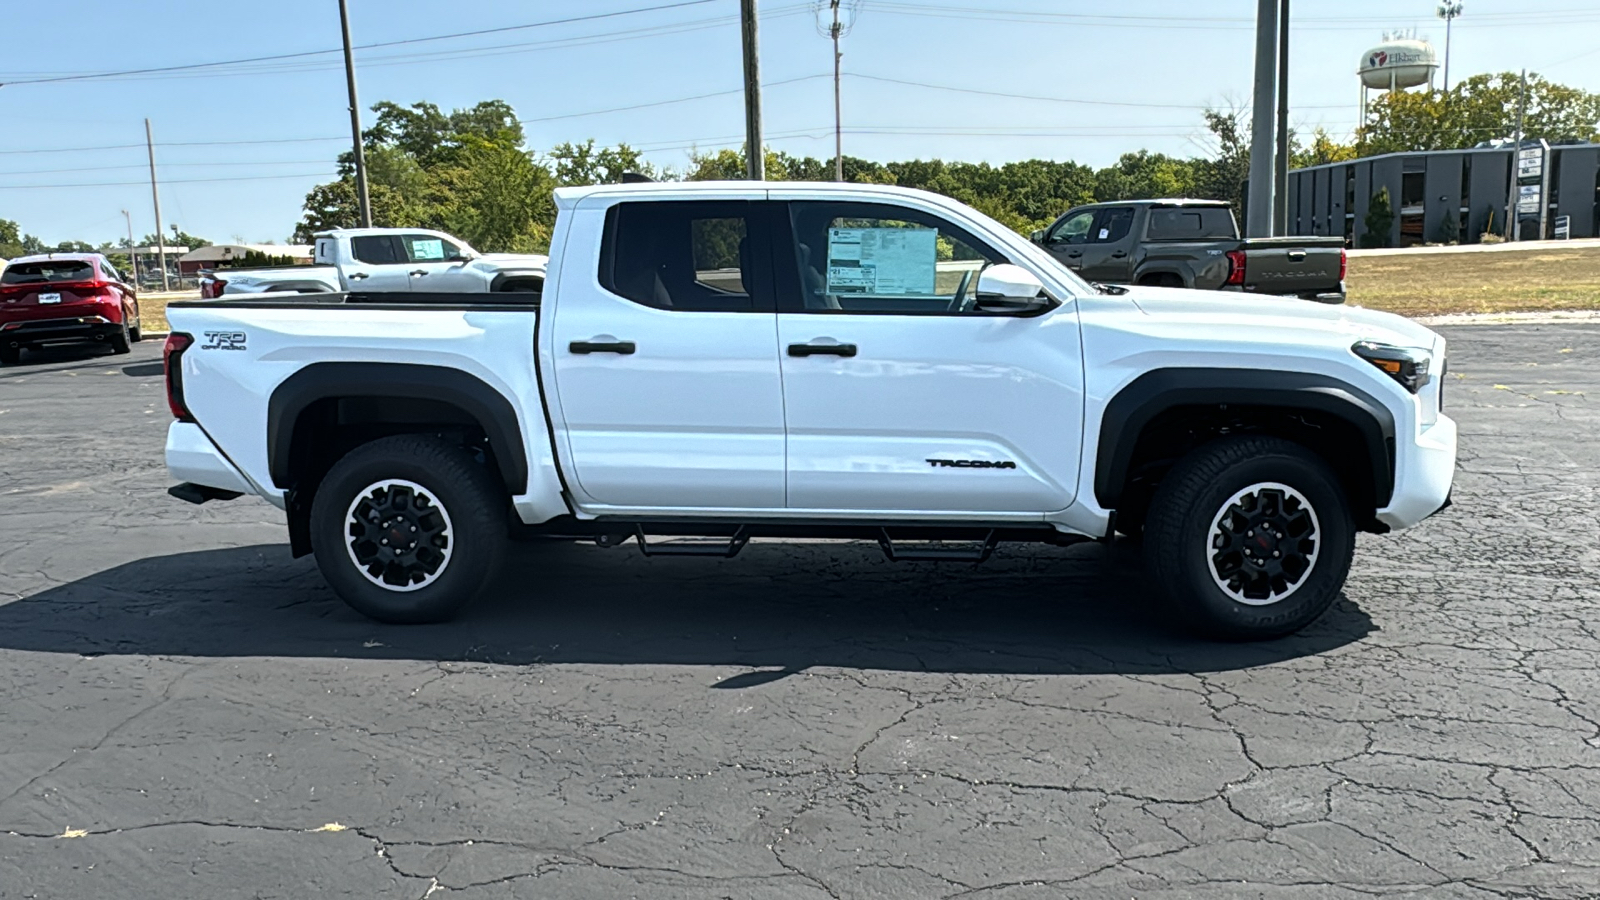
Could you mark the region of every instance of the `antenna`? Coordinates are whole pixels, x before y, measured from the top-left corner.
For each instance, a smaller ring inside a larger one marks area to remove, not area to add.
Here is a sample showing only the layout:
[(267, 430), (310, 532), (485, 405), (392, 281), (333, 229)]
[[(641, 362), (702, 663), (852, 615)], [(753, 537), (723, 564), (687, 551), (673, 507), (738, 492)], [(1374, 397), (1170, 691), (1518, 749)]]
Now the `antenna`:
[[(813, 11), (817, 18), (818, 31), (822, 36), (831, 38), (833, 43), (834, 71), (835, 141), (836, 145), (835, 160), (835, 181), (844, 182), (842, 159), (842, 135), (840, 78), (842, 54), (840, 47), (840, 39), (852, 30), (859, 15), (862, 0), (814, 0)], [(829, 15), (824, 17), (825, 9)]]

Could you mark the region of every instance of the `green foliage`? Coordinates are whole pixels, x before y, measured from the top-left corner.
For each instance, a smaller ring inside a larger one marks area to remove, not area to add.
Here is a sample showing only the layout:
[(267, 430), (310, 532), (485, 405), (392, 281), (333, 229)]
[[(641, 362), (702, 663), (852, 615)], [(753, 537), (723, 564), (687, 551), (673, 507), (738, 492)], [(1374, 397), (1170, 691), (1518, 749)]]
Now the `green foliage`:
[(1384, 186), (1372, 196), (1364, 222), (1364, 232), (1360, 239), (1361, 247), (1369, 249), (1389, 246), (1391, 229), (1395, 218), (1388, 189)]
[(211, 246), (213, 242), (203, 238), (183, 232), (176, 226), (169, 226), (170, 234), (160, 240), (155, 233), (146, 234), (142, 239), (141, 246), (154, 246), (160, 243), (164, 242), (166, 246), (184, 246), (192, 250), (200, 247)]
[(1447, 245), (1460, 243), (1461, 225), (1459, 213), (1448, 214), (1441, 222), (1438, 231), (1438, 242)]
[(242, 254), (217, 263), (216, 268), (250, 268), (276, 266), (293, 265), (301, 261), (296, 258), (286, 255), (276, 255), (256, 250), (247, 250)]
[(460, 237), (476, 248), (488, 252), (532, 252), (547, 248), (555, 216), (552, 194), (557, 182), (549, 170), (536, 164), (525, 151), (496, 142), (470, 138), (458, 156), (459, 164), (433, 175), (438, 191), (438, 228)]
[(1334, 140), (1325, 129), (1318, 127), (1314, 132), (1313, 142), (1309, 148), (1296, 148), (1291, 154), (1291, 168), (1302, 168), (1319, 165), (1354, 160), (1359, 156), (1358, 146), (1351, 144), (1341, 144)]
[(615, 147), (597, 148), (594, 140), (590, 139), (581, 144), (563, 143), (552, 149), (550, 155), (554, 163), (554, 176), (557, 183), (564, 186), (620, 183), (624, 173), (636, 173), (655, 180), (662, 178), (665, 174), (650, 164), (643, 161), (641, 152), (622, 143)]
[[(1474, 75), (1453, 85), (1450, 91), (1391, 91), (1377, 98), (1369, 108), (1368, 120), (1358, 132), (1357, 148), (1363, 156), (1390, 152), (1471, 148), (1486, 140), (1510, 138), (1514, 133), (1521, 97), (1521, 79), (1516, 72)], [(1596, 141), (1600, 135), (1600, 94), (1556, 84), (1534, 74), (1529, 74), (1524, 133), (1553, 141), (1566, 139)]]
[[(317, 232), (341, 228), (351, 228), (360, 226), (358, 194), (352, 175), (336, 181), (318, 185), (309, 192), (304, 205), (305, 215), (292, 234), (293, 243), (311, 244)], [(369, 183), (374, 225), (381, 227), (420, 227), (423, 223), (416, 218), (410, 201), (394, 190), (384, 186)]]

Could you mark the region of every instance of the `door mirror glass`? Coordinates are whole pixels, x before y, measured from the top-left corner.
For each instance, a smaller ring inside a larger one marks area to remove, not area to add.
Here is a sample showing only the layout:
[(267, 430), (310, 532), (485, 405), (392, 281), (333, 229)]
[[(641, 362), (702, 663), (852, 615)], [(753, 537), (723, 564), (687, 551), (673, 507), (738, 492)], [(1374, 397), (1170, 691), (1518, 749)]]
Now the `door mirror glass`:
[(1044, 308), (1049, 302), (1042, 282), (1028, 270), (1012, 264), (997, 264), (984, 269), (978, 280), (976, 299), (978, 309), (997, 311), (1002, 310), (1017, 311)]
[(1034, 229), (1030, 235), (1030, 240), (1036, 244), (1043, 244), (1046, 231), (1043, 229)]

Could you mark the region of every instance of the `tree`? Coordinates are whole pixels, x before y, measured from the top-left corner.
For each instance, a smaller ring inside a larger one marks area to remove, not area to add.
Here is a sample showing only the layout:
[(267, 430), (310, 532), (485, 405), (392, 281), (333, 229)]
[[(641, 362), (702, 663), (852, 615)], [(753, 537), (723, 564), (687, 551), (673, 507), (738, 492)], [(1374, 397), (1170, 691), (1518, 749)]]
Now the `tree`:
[[(412, 157), (425, 168), (450, 161), (452, 156), (461, 149), (466, 138), (472, 137), (513, 147), (522, 147), (525, 133), (512, 107), (504, 100), (482, 101), (469, 109), (457, 109), (445, 115), (434, 103), (419, 102), (405, 108), (389, 101), (381, 101), (371, 107), (378, 117), (362, 137), (373, 147), (392, 147)], [(349, 164), (346, 153), (341, 163)]]
[[(193, 249), (212, 245), (211, 241), (182, 231), (177, 225), (169, 226), (172, 233), (165, 238), (165, 245), (170, 246), (183, 246)], [(142, 246), (154, 246), (162, 242), (153, 232), (143, 236)]]
[[(336, 181), (315, 186), (308, 194), (304, 204), (305, 214), (301, 222), (297, 224), (291, 240), (300, 244), (312, 243), (317, 232), (341, 228), (360, 227), (358, 195), (353, 178), (342, 178)], [(373, 216), (373, 224), (382, 227), (421, 227), (424, 223), (412, 217), (412, 209), (398, 193), (382, 185), (369, 185)]]
[[(1367, 122), (1359, 129), (1357, 146), (1362, 156), (1401, 151), (1473, 148), (1482, 142), (1513, 137), (1521, 100), (1521, 77), (1517, 72), (1474, 75), (1454, 85), (1449, 92), (1388, 91), (1370, 105)], [(1534, 74), (1529, 74), (1524, 134), (1553, 141), (1562, 140), (1596, 141), (1600, 136), (1600, 95), (1554, 83)]]
[(22, 256), (42, 253), (48, 250), (41, 239), (34, 235), (22, 233), (17, 222), (0, 218), (0, 258), (10, 259)]
[(1363, 248), (1379, 248), (1389, 246), (1394, 217), (1390, 195), (1387, 187), (1383, 187), (1372, 196), (1364, 222), (1364, 231), (1359, 242)]
[(1228, 112), (1207, 109), (1204, 114), (1205, 122), (1214, 142), (1209, 159), (1199, 162), (1196, 183), (1199, 193), (1205, 198), (1229, 201), (1236, 215), (1242, 215), (1245, 189), (1249, 174), (1250, 156), (1248, 138), (1249, 120), (1244, 111), (1236, 109)]
[(615, 147), (598, 147), (592, 138), (580, 144), (563, 143), (550, 150), (550, 156), (554, 163), (554, 177), (557, 183), (564, 186), (620, 183), (624, 173), (636, 173), (655, 180), (663, 174), (653, 166), (643, 161), (641, 152), (625, 144), (620, 144)]
[(1100, 201), (1193, 196), (1200, 180), (1196, 161), (1176, 159), (1167, 155), (1142, 151), (1124, 154), (1115, 165), (1102, 170), (1096, 176), (1095, 196)]
[(530, 252), (547, 249), (555, 216), (552, 193), (557, 183), (549, 170), (536, 164), (525, 151), (482, 139), (470, 141), (459, 156), (460, 164), (436, 175), (440, 195), (449, 197), (449, 203), (440, 207), (442, 229), (461, 237), (476, 248), (490, 252)]
[(1360, 155), (1357, 145), (1339, 143), (1331, 138), (1325, 129), (1319, 127), (1315, 130), (1311, 147), (1303, 149), (1297, 148), (1291, 153), (1291, 168), (1302, 168), (1331, 163), (1351, 161)]

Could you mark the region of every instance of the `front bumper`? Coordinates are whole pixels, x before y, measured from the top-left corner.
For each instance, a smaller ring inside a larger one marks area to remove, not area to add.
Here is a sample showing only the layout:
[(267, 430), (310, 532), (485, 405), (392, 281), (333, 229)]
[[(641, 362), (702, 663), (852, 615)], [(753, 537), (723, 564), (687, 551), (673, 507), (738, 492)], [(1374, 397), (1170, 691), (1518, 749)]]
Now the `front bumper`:
[(50, 344), (104, 341), (120, 332), (121, 324), (100, 315), (76, 316), (45, 319), (19, 320), (0, 323), (0, 344), (26, 347)]
[(177, 481), (237, 494), (258, 494), (254, 486), (222, 453), (198, 425), (190, 422), (174, 421), (169, 428), (165, 454), (167, 466), (171, 474)]
[(1393, 530), (1409, 528), (1443, 509), (1450, 501), (1457, 454), (1457, 426), (1454, 420), (1441, 413), (1436, 422), (1420, 430), (1413, 441), (1397, 446), (1396, 482), (1390, 504), (1377, 512), (1376, 519)]

